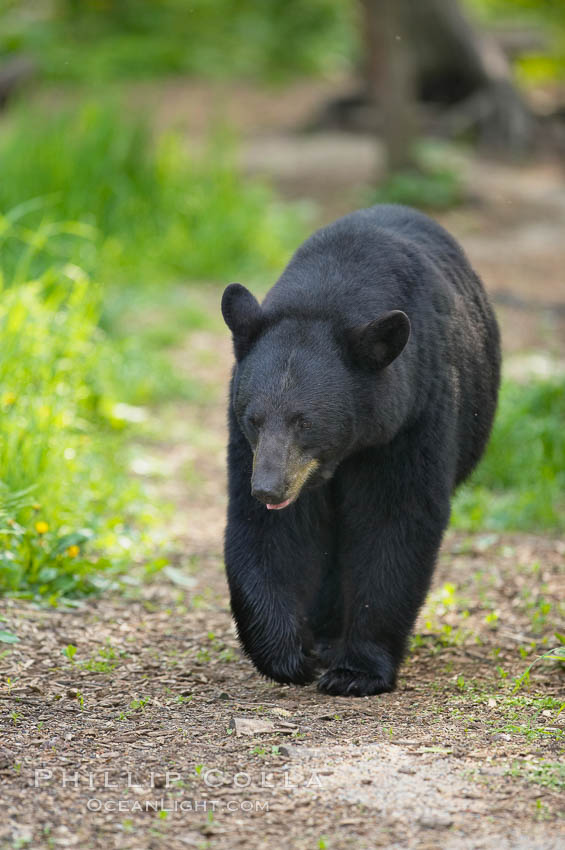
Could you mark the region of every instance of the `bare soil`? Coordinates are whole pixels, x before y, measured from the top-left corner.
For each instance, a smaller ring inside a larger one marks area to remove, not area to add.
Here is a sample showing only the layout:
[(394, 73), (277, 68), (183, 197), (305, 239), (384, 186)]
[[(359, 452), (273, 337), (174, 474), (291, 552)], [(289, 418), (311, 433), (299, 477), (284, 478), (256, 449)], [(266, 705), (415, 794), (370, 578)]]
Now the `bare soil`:
[[(565, 542), (533, 535), (447, 534), (431, 593), (395, 693), (372, 698), (346, 699), (264, 681), (240, 653), (231, 619), (222, 562), (222, 536), (225, 506), (225, 390), (232, 356), (226, 332), (194, 332), (174, 360), (209, 387), (206, 401), (157, 412), (165, 437), (137, 447), (166, 477), (146, 475), (156, 494), (173, 502), (176, 510), (166, 522), (166, 553), (177, 570), (66, 609), (11, 599), (1, 601), (2, 627), (20, 635), (20, 643), (0, 646), (0, 783), (3, 816), (0, 822), (0, 847), (143, 850), (147, 848), (373, 848), (553, 850), (565, 846), (563, 815), (565, 717), (562, 667), (550, 656), (530, 664), (558, 644), (554, 632), (565, 631), (558, 607), (563, 598)], [(492, 292), (510, 291), (518, 303), (500, 308), (507, 362), (525, 372), (532, 351), (559, 368), (565, 356), (564, 317), (552, 304), (565, 302), (565, 194), (558, 164), (519, 169), (469, 162), (469, 178), (480, 201), (441, 218), (461, 239)], [(265, 169), (283, 190), (295, 196), (300, 174), (313, 169), (313, 158), (300, 153), (302, 142), (277, 124), (281, 111), (261, 112), (261, 97), (255, 92), (250, 114), (261, 114), (280, 149)], [(348, 140), (324, 139), (327, 148), (336, 143), (335, 167), (307, 184), (327, 218), (350, 202), (342, 192), (354, 155)], [(262, 135), (251, 133), (243, 155), (249, 164)], [(291, 185), (283, 173), (283, 148), (294, 163)], [(72, 660), (62, 653), (69, 644), (78, 648)], [(217, 310), (216, 296), (204, 295), (212, 312)]]

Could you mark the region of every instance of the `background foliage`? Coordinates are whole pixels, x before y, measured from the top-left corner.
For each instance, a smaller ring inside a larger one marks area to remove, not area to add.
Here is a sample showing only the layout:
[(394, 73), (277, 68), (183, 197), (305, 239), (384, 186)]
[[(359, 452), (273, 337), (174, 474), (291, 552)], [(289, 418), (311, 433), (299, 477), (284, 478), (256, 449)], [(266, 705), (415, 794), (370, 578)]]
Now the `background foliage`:
[[(129, 472), (131, 436), (142, 435), (153, 410), (168, 399), (196, 399), (203, 390), (195, 380), (174, 374), (166, 349), (212, 321), (191, 296), (205, 281), (219, 294), (224, 283), (239, 277), (264, 289), (309, 230), (302, 208), (279, 200), (267, 185), (244, 178), (237, 168), (234, 139), (224, 127), (198, 153), (180, 136), (158, 133), (113, 97), (111, 86), (131, 78), (184, 73), (215, 77), (237, 74), (280, 80), (290, 75), (325, 72), (353, 62), (358, 51), (355, 4), (341, 0), (213, 0), (176, 1), (0, 0), (0, 62), (23, 52), (34, 59), (44, 80), (79, 85), (80, 106), (66, 109), (56, 101), (21, 103), (2, 113), (0, 124), (0, 537), (0, 591), (57, 596), (89, 592), (136, 560), (156, 563), (147, 495)], [(485, 462), (456, 499), (452, 521), (462, 529), (565, 529), (565, 415), (563, 382), (505, 383), (495, 430)], [(474, 13), (495, 24), (510, 16), (544, 26), (550, 40), (549, 52), (520, 59), (520, 72), (534, 79), (563, 72), (565, 7), (559, 0), (471, 0)], [(398, 180), (387, 187), (388, 198), (418, 205), (449, 205), (461, 187), (449, 171), (438, 180)], [(135, 311), (159, 315), (160, 324), (129, 331)]]
[[(2, 412), (0, 442), (0, 590), (56, 595), (94, 590), (102, 572), (114, 574), (131, 562), (137, 544), (150, 557), (152, 544), (147, 537), (149, 509), (141, 488), (127, 472), (131, 433), (142, 432), (147, 415), (141, 405), (153, 406), (170, 398), (195, 398), (200, 391), (195, 381), (177, 375), (161, 350), (206, 320), (175, 281), (221, 279), (237, 272), (246, 278), (279, 267), (298, 236), (300, 213), (291, 206), (282, 206), (264, 185), (243, 180), (233, 165), (228, 142), (218, 138), (198, 161), (189, 159), (174, 136), (153, 140), (140, 119), (120, 115), (111, 104), (98, 102), (52, 116), (23, 109), (12, 115), (0, 133), (0, 159), (4, 176), (0, 183), (0, 339), (0, 405)], [(159, 309), (164, 323), (160, 334), (149, 328), (130, 337), (124, 320), (140, 303), (145, 312)]]
[[(129, 0), (0, 0), (0, 56), (23, 52), (33, 57), (43, 78), (92, 84), (130, 78), (144, 78), (167, 74), (191, 74), (208, 77), (244, 76), (264, 80), (276, 80), (355, 65), (359, 54), (358, 7), (354, 0), (236, 0), (146, 0), (142, 3)], [(521, 56), (517, 63), (523, 79), (551, 78), (565, 74), (565, 5), (559, 0), (464, 0), (470, 12), (490, 25), (519, 23), (540, 28), (548, 38), (548, 50)]]
[(36, 57), (44, 74), (53, 79), (98, 82), (116, 78), (186, 73), (218, 77), (231, 74), (276, 79), (289, 74), (307, 74), (335, 66), (351, 53), (354, 31), (351, 5), (341, 0), (268, 0), (193, 0), (188, 4), (182, 0), (151, 0), (141, 3), (130, 0), (111, 0), (107, 2), (63, 0), (57, 3), (3, 0), (6, 11), (6, 25), (0, 44), (4, 52), (26, 50)]
[[(293, 211), (280, 205), (264, 185), (243, 180), (235, 168), (229, 136), (219, 134), (206, 152), (192, 159), (178, 138), (171, 134), (153, 139), (140, 117), (121, 115), (119, 108), (103, 98), (71, 111), (56, 112), (19, 110), (9, 121), (0, 138), (0, 160), (5, 178), (0, 181), (0, 210), (16, 210), (19, 225), (8, 234), (1, 261), (8, 280), (13, 273), (21, 280), (22, 253), (18, 240), (19, 227), (37, 228), (42, 237), (35, 238), (33, 256), (27, 256), (25, 273), (37, 274), (53, 257), (70, 259), (107, 282), (148, 280), (155, 276), (219, 279), (229, 270), (245, 277), (267, 268), (277, 268), (284, 255), (284, 240), (292, 236)], [(75, 234), (84, 232), (87, 225), (91, 239), (77, 239)]]
[(516, 59), (516, 70), (523, 83), (538, 83), (565, 78), (565, 4), (560, 0), (468, 0), (469, 8), (478, 15), (479, 19), (488, 24), (501, 25), (507, 24), (514, 26), (521, 23), (525, 28), (534, 27), (543, 35), (547, 43), (546, 49), (528, 51)]

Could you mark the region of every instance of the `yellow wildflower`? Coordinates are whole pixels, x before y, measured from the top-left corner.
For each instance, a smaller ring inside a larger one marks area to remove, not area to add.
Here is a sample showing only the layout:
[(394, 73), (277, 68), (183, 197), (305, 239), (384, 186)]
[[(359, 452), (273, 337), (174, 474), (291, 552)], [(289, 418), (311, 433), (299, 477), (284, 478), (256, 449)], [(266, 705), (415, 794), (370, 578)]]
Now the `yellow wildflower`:
[(5, 406), (9, 406), (15, 403), (16, 399), (16, 395), (15, 393), (10, 391), (11, 392), (6, 392), (3, 396), (2, 401)]
[(67, 550), (67, 554), (70, 558), (74, 558), (77, 557), (80, 551), (79, 547), (76, 544), (70, 545)]
[(49, 528), (48, 524), (44, 521), (39, 521), (35, 523), (35, 528), (38, 534), (42, 534), (46, 533), (49, 529)]

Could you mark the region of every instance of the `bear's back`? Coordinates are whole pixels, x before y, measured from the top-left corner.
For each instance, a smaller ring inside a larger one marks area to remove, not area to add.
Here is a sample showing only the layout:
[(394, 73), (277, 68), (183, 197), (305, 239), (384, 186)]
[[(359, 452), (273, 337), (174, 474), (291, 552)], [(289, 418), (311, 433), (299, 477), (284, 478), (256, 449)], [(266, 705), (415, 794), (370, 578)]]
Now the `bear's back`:
[(482, 284), (457, 242), (436, 222), (418, 211), (398, 205), (378, 205), (348, 215), (314, 233), (297, 251), (275, 285), (266, 296), (263, 307), (268, 320), (275, 322), (286, 315), (305, 320), (326, 319), (338, 330), (371, 321), (386, 311), (400, 309), (407, 313), (413, 326), (411, 340), (402, 356), (404, 370), (412, 375), (413, 392), (436, 408), (450, 409), (454, 415), (455, 442), (458, 446), (457, 481), (465, 478), (482, 452), (492, 423), (499, 383), (500, 361), (498, 327)]
[(432, 303), (441, 312), (452, 310), (454, 291), (468, 289), (472, 270), (463, 252), (455, 240), (437, 223), (422, 213), (399, 205), (379, 205), (354, 212), (317, 231), (298, 249), (278, 281), (265, 298), (264, 309), (271, 316), (302, 312), (304, 317), (325, 315), (333, 319), (340, 316), (345, 324), (354, 324), (370, 320), (383, 311), (395, 309), (412, 310), (420, 313)]

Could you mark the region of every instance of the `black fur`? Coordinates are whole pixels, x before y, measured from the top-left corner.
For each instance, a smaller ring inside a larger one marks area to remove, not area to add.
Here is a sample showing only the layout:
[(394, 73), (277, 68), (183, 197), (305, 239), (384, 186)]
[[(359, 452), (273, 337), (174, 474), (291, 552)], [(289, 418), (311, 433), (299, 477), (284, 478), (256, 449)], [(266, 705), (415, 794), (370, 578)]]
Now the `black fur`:
[[(358, 696), (393, 690), (412, 626), (428, 589), (443, 534), (449, 519), (451, 493), (476, 465), (486, 446), (497, 403), (500, 361), (498, 327), (480, 281), (456, 241), (433, 220), (408, 208), (385, 205), (355, 212), (318, 231), (301, 246), (260, 307), (246, 289), (234, 283), (224, 292), (223, 313), (233, 333), (236, 358), (229, 411), (229, 501), (225, 555), (232, 607), (243, 649), (262, 673), (280, 682), (308, 683), (324, 668), (318, 687), (327, 693)], [(250, 494), (254, 449), (269, 445), (260, 462), (278, 474), (276, 492), (289, 487), (288, 454), (292, 449), (303, 464), (313, 458), (318, 464), (295, 501), (283, 510), (269, 510)]]

